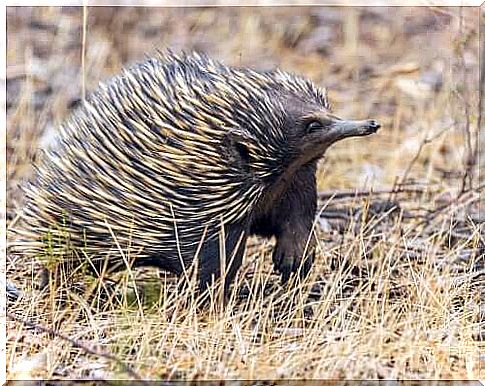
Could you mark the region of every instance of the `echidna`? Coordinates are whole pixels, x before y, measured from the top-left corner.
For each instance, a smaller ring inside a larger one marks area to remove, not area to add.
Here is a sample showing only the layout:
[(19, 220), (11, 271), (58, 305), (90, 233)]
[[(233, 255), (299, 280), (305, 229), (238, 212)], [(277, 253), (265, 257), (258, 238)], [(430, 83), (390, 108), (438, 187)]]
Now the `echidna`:
[(41, 256), (47, 247), (50, 253), (66, 254), (64, 240), (68, 239), (71, 256), (80, 259), (90, 258), (94, 269), (100, 269), (104, 261), (111, 270), (123, 268), (127, 257), (134, 260), (134, 266), (155, 266), (180, 275), (197, 257), (199, 262), (199, 287), (204, 290), (211, 280), (221, 275), (221, 265), (226, 267), (226, 291), (241, 264), (247, 237), (254, 234), (277, 239), (272, 262), (285, 283), (298, 270), (305, 276), (312, 265), (315, 241), (310, 236), (317, 205), (316, 174), (317, 162), (331, 144), (347, 137), (370, 135), (380, 127), (375, 120), (351, 121), (338, 118), (330, 112), (325, 90), (317, 87), (310, 80), (278, 70), (265, 72), (229, 67), (198, 53), (177, 55), (166, 52), (124, 71), (93, 93), (61, 128), (57, 141), (47, 152), (26, 192), (27, 203), (23, 211), (22, 250)]

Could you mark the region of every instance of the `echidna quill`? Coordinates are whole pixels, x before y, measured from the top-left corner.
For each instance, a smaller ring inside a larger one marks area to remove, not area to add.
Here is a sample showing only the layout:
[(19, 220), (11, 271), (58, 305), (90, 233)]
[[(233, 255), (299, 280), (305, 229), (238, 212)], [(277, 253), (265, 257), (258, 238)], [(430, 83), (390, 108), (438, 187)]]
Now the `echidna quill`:
[(272, 260), (284, 283), (295, 271), (305, 276), (313, 265), (315, 244), (311, 234), (317, 203), (316, 176), (317, 163), (330, 145), (345, 138), (372, 134), (381, 126), (374, 120), (342, 120), (330, 112), (325, 90), (317, 87), (309, 80), (281, 71), (258, 72), (250, 69), (228, 67), (197, 53), (177, 55), (167, 52), (124, 71), (93, 93), (61, 128), (57, 141), (46, 153), (34, 179), (26, 190), (27, 202), (23, 212), (22, 240), (18, 245), (24, 252), (42, 256), (46, 248), (67, 258), (64, 240), (69, 239), (69, 260), (90, 258), (94, 271), (106, 264), (111, 270), (124, 269), (126, 256), (133, 258), (135, 266), (155, 266), (180, 275), (198, 257), (199, 289), (203, 289), (221, 274), (221, 260), (226, 269), (226, 291), (242, 262), (246, 240), (251, 235), (277, 238)]

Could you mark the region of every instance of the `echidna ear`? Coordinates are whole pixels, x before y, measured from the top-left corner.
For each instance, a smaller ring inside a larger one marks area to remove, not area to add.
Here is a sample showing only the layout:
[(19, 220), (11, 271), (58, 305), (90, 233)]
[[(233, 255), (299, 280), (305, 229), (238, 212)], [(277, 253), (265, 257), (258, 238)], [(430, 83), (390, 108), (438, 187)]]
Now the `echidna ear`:
[(251, 160), (251, 156), (250, 155), (248, 146), (245, 144), (240, 142), (236, 142), (238, 143), (235, 143), (235, 149), (240, 159), (245, 163), (249, 164)]
[(245, 165), (249, 166), (251, 159), (250, 149), (249, 147), (250, 143), (254, 141), (253, 135), (247, 131), (243, 129), (230, 129), (224, 136), (224, 144), (226, 152), (232, 159), (241, 165)]

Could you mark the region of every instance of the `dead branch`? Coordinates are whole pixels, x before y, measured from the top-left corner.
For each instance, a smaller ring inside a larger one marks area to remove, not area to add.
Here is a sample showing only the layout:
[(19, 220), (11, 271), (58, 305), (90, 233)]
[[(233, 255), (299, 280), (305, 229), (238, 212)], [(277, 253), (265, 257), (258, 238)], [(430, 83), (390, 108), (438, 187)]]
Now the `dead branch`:
[(114, 355), (108, 352), (98, 350), (98, 349), (88, 346), (83, 343), (64, 334), (56, 330), (28, 320), (24, 319), (17, 315), (6, 310), (6, 315), (11, 319), (31, 328), (56, 336), (89, 354), (108, 359), (114, 362), (120, 366), (131, 376), (135, 379), (143, 382), (142, 377), (134, 370), (128, 365)]
[(397, 187), (397, 188), (374, 190), (370, 189), (366, 190), (351, 189), (347, 190), (335, 190), (328, 192), (319, 192), (317, 197), (321, 200), (326, 200), (352, 198), (370, 196), (382, 195), (389, 194), (421, 194), (429, 192), (429, 187), (416, 187), (412, 188), (402, 187)]

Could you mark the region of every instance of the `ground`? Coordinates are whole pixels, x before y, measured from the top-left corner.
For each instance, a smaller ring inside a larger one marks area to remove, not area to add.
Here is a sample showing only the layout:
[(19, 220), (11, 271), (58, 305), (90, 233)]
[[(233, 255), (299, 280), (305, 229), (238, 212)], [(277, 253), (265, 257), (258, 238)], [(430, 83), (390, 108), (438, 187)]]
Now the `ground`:
[(479, 97), (478, 8), (409, 7), (341, 8), (337, 7), (105, 8), (11, 8), (7, 10), (7, 226), (15, 226), (22, 203), (21, 185), (32, 176), (32, 166), (56, 133), (57, 128), (84, 96), (123, 67), (165, 48), (202, 51), (230, 65), (251, 67), (258, 70), (278, 68), (304, 75), (328, 89), (334, 112), (345, 118), (376, 118), (383, 126), (376, 136), (345, 141), (331, 148), (318, 167), (319, 211), (315, 224), (319, 240), (317, 260), (308, 280), (283, 288), (271, 266), (272, 240), (251, 239), (229, 303), (223, 308), (215, 297), (211, 307), (197, 311), (189, 290), (178, 294), (174, 277), (155, 270), (129, 270), (101, 282), (87, 278), (79, 292), (54, 279), (46, 290), (38, 291), (29, 279), (31, 266), (17, 256), (7, 255), (7, 278), (18, 297), (9, 298), (7, 332), (7, 376), (12, 379), (39, 378), (275, 379), (348, 378), (476, 379), (485, 375), (483, 283), (485, 243), (484, 232), (485, 216), (479, 204), (484, 185), (479, 172), (480, 128)]

